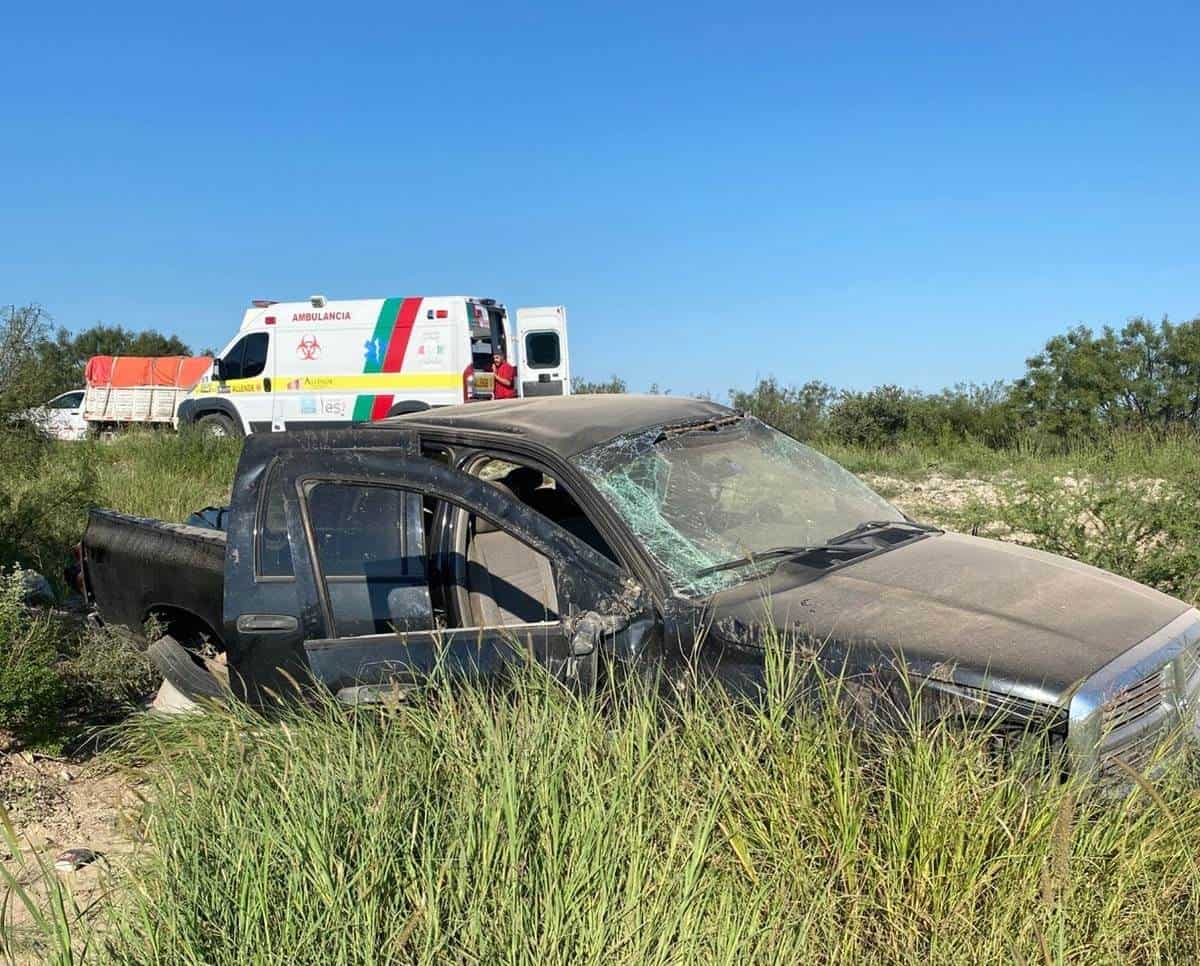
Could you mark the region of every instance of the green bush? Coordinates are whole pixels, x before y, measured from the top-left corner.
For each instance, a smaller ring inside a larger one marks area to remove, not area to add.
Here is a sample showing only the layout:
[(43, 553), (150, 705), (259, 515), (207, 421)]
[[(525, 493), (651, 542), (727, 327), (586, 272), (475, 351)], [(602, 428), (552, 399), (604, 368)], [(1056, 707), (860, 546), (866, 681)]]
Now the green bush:
[(56, 732), (67, 692), (67, 687), (58, 666), (59, 655), (55, 643), (57, 632), (53, 621), (46, 615), (27, 609), (23, 603), (24, 587), (20, 570), (0, 575), (0, 728), (27, 743), (46, 741)]
[(625, 380), (613, 374), (607, 381), (591, 381), (579, 376), (571, 377), (571, 391), (575, 394), (621, 394), (626, 393), (628, 388)]
[(876, 447), (892, 444), (907, 436), (915, 421), (915, 411), (920, 399), (919, 395), (896, 386), (881, 386), (866, 392), (844, 392), (832, 407), (829, 416), (828, 430), (833, 438), (845, 444)]
[(86, 447), (79, 447), (33, 438), (19, 431), (0, 432), (0, 528), (0, 567), (18, 565), (39, 571), (53, 581), (57, 580), (71, 548), (81, 537), (88, 508), (95, 504), (98, 482), (96, 468)]
[(880, 449), (911, 443), (949, 448), (966, 443), (993, 448), (1011, 446), (1020, 434), (1019, 413), (1009, 402), (1007, 386), (1001, 382), (988, 385), (963, 385), (931, 395), (887, 384), (867, 391), (837, 390), (821, 381), (811, 381), (799, 387), (784, 385), (772, 376), (761, 380), (749, 391), (730, 389), (731, 406), (751, 414), (801, 440), (819, 440), (836, 445)]
[(1175, 481), (1042, 475), (1000, 487), (997, 505), (975, 503), (966, 510), (965, 523), (1015, 537), (1020, 542), (1095, 565), (1193, 602), (1200, 600), (1200, 480), (1192, 476)]
[(825, 428), (829, 408), (837, 394), (831, 386), (819, 381), (811, 381), (799, 387), (782, 385), (773, 377), (761, 379), (751, 391), (729, 390), (732, 408), (749, 413), (799, 440), (808, 440), (820, 434)]
[(97, 724), (114, 720), (122, 716), (140, 699), (151, 693), (162, 680), (141, 643), (120, 628), (88, 628), (82, 630), (71, 643), (62, 665), (63, 675), (70, 689), (73, 717), (82, 723)]

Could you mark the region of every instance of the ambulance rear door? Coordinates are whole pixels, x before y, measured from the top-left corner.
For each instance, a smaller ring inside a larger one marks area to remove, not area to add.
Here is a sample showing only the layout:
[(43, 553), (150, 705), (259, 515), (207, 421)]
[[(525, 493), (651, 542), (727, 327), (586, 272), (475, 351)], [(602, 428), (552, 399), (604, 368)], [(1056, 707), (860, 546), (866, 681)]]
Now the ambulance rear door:
[(517, 311), (516, 365), (519, 395), (523, 397), (570, 394), (570, 374), (566, 311), (564, 306), (521, 308)]

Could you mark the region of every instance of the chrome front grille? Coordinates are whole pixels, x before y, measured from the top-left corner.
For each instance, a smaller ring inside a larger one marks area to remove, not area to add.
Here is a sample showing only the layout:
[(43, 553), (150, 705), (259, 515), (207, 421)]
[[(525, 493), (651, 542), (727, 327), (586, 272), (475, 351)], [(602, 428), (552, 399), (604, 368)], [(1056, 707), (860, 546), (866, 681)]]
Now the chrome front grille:
[(1167, 668), (1161, 668), (1120, 692), (1102, 706), (1102, 726), (1105, 731), (1111, 731), (1123, 727), (1160, 710), (1166, 700), (1170, 685), (1166, 675)]
[(1141, 776), (1154, 767), (1156, 752), (1165, 737), (1179, 732), (1181, 723), (1192, 725), (1200, 692), (1200, 613), (1191, 609), (1147, 639), (1138, 644), (1083, 683), (1071, 700), (1067, 742), (1075, 768), (1106, 785), (1125, 784), (1132, 780), (1130, 771)]
[(1129, 781), (1132, 777), (1130, 772), (1140, 775), (1145, 773), (1152, 762), (1156, 751), (1166, 731), (1160, 727), (1142, 731), (1121, 744), (1103, 748), (1099, 756), (1097, 778), (1104, 784)]

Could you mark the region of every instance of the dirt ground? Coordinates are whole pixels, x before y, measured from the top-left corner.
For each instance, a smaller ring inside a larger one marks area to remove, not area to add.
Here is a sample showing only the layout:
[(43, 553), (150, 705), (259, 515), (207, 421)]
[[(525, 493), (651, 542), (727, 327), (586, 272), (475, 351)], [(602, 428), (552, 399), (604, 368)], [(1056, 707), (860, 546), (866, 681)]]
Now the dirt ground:
[(862, 480), (904, 512), (916, 519), (945, 526), (952, 522), (953, 515), (962, 511), (973, 502), (978, 501), (987, 504), (995, 504), (998, 500), (999, 487), (1005, 481), (973, 478), (956, 478), (934, 475), (917, 481), (874, 474), (862, 474)]
[[(15, 853), (6, 839), (0, 846), (0, 860), (11, 875), (40, 903), (45, 899), (53, 878), (62, 884), (77, 908), (85, 911), (103, 898), (111, 870), (137, 846), (137, 816), (141, 805), (137, 782), (101, 755), (88, 758), (53, 758), (25, 751), (11, 751), (0, 755), (0, 798), (20, 848)], [(6, 881), (0, 891), (10, 893), (6, 911), (7, 930), (17, 953), (34, 934), (29, 913)], [(86, 848), (97, 854), (97, 860), (72, 872), (54, 872), (54, 859), (67, 849)]]

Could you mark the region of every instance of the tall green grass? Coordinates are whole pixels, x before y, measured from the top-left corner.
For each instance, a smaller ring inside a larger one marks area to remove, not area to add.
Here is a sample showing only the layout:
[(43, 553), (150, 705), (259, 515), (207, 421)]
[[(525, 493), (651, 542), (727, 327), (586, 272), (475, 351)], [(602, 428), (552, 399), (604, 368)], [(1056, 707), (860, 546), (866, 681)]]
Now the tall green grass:
[(389, 709), (285, 708), (269, 720), (243, 708), (172, 721), (139, 720), (124, 733), (127, 754), (150, 764), (142, 850), (121, 876), (98, 923), (74, 929), (77, 947), (88, 937), (99, 960), (120, 963), (411, 963), (1192, 962), (1200, 942), (1200, 800), (1182, 774), (1170, 776), (1118, 803), (1092, 802), (1039, 771), (1034, 741), (1001, 768), (982, 733), (918, 725), (887, 739), (852, 731), (837, 709), (798, 712), (786, 686), (764, 704), (746, 708), (707, 686), (670, 705), (636, 685), (613, 686), (604, 700), (580, 699), (532, 671), (504, 691), (434, 685), (422, 701)]
[(39, 571), (54, 581), (84, 529), (89, 508), (100, 505), (130, 513), (178, 521), (205, 505), (227, 503), (240, 447), (240, 440), (213, 440), (196, 433), (175, 434), (142, 432), (125, 434), (110, 442), (93, 441), (68, 443), (28, 440), (12, 433), (0, 434), (0, 553), (0, 567), (20, 566)]
[(235, 439), (216, 439), (197, 433), (128, 433), (111, 441), (82, 444), (91, 447), (90, 456), (98, 468), (99, 483), (96, 498), (99, 505), (138, 515), (181, 522), (192, 512), (208, 505), (220, 505), (228, 502), (242, 441)]

